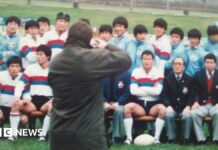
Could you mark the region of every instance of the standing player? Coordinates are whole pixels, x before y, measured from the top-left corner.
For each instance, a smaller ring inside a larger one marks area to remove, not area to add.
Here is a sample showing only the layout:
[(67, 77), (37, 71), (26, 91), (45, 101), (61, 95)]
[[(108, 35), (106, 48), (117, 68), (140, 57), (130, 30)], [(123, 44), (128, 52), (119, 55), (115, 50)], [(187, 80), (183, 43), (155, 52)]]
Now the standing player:
[(42, 17), (44, 16), (40, 17), (37, 19), (37, 21), (39, 25), (39, 33), (40, 37), (43, 37), (45, 34), (46, 33), (49, 31), (50, 31), (50, 20), (46, 17)]
[(188, 38), (190, 43), (188, 47), (185, 49), (184, 56), (183, 56), (187, 65), (186, 70), (186, 74), (192, 77), (193, 77), (196, 72), (201, 70), (203, 67), (203, 65), (204, 57), (206, 53), (202, 47), (200, 45), (201, 36), (201, 32), (197, 29), (191, 29), (188, 33)]
[(20, 48), (20, 52), (22, 59), (23, 66), (24, 70), (26, 68), (31, 64), (36, 63), (37, 59), (36, 52), (37, 47), (41, 44), (45, 43), (41, 37), (39, 35), (39, 26), (38, 22), (34, 20), (29, 20), (25, 25), (25, 29), (27, 33), (25, 36), (26, 37), (21, 38), (19, 46)]
[(177, 27), (176, 27), (174, 28), (170, 31), (171, 44), (172, 48), (172, 49), (171, 53), (170, 58), (167, 62), (165, 66), (165, 68), (166, 74), (170, 73), (172, 70), (172, 61), (177, 57), (183, 55), (183, 53), (185, 50), (185, 45), (183, 43), (184, 33), (182, 29)]
[(130, 35), (128, 33), (128, 22), (126, 18), (122, 16), (120, 16), (116, 18), (113, 21), (113, 26), (115, 34), (115, 37), (112, 38), (109, 42), (109, 43), (117, 46), (122, 49), (122, 50), (127, 51), (127, 46), (131, 40)]
[(156, 19), (153, 24), (155, 35), (152, 36), (149, 41), (153, 45), (155, 52), (159, 59), (159, 65), (158, 69), (159, 69), (164, 72), (166, 63), (170, 57), (171, 49), (172, 49), (171, 46), (170, 41), (166, 34), (167, 28), (167, 23), (164, 19), (160, 18), (158, 19)]
[(70, 18), (69, 14), (62, 12), (61, 12), (57, 14), (56, 21), (55, 29), (48, 32), (44, 35), (45, 42), (51, 47), (52, 53), (52, 58), (59, 53), (63, 51), (64, 46), (66, 39), (68, 35), (68, 29)]
[(0, 38), (0, 70), (6, 70), (7, 68), (6, 61), (12, 56), (20, 56), (19, 52), (19, 48), (20, 36), (18, 32), (18, 29), (20, 25), (20, 21), (18, 17), (16, 16), (11, 16), (9, 17), (8, 17), (5, 23), (6, 27), (6, 31)]

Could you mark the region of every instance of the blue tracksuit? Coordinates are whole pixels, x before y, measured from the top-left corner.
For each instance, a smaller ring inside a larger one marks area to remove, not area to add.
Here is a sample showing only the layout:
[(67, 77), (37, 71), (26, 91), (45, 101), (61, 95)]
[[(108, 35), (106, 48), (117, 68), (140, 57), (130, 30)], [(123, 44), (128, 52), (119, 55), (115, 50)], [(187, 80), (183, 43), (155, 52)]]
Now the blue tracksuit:
[(132, 65), (130, 69), (128, 70), (131, 72), (136, 68), (141, 67), (141, 55), (143, 52), (144, 51), (148, 50), (152, 52), (154, 54), (155, 54), (153, 46), (149, 43), (145, 41), (146, 42), (142, 42), (138, 40), (131, 40), (128, 45), (127, 48), (127, 52), (129, 55), (132, 61)]
[(119, 37), (113, 37), (109, 42), (109, 43), (117, 46), (125, 51), (126, 51), (127, 47), (127, 46), (131, 40), (131, 37), (130, 36), (127, 32), (125, 33), (121, 36)]
[(126, 100), (129, 98), (130, 94), (129, 88), (130, 82), (130, 73), (128, 72), (126, 72), (114, 77), (107, 78), (103, 80), (103, 90), (104, 98), (106, 102), (117, 102), (121, 105), (124, 105)]
[(167, 70), (171, 70), (172, 68), (172, 62), (176, 57), (181, 56), (182, 56), (184, 51), (185, 51), (185, 44), (184, 46), (183, 42), (181, 42), (174, 45), (172, 45), (172, 50), (170, 56), (170, 58), (165, 65), (165, 67)]
[(186, 63), (186, 74), (192, 77), (193, 77), (196, 72), (200, 70), (204, 67), (204, 58), (206, 54), (205, 50), (202, 47), (198, 46), (194, 48), (191, 48), (190, 46), (186, 48), (183, 56), (184, 56)]
[[(0, 66), (0, 70), (6, 70), (7, 68), (5, 62), (11, 57), (17, 55), (15, 56), (20, 56), (19, 49), (20, 35), (17, 33), (9, 37), (7, 34), (2, 35), (0, 38), (0, 58), (3, 59), (4, 63), (1, 65)], [(9, 51), (9, 50), (14, 52), (13, 54), (6, 56), (5, 57), (5, 52)]]
[[(214, 43), (213, 43), (208, 39), (207, 39), (204, 44), (204, 48), (206, 52), (211, 53), (213, 53), (216, 57), (218, 61), (218, 43), (218, 42)], [(217, 63), (217, 69), (218, 67), (218, 62)]]

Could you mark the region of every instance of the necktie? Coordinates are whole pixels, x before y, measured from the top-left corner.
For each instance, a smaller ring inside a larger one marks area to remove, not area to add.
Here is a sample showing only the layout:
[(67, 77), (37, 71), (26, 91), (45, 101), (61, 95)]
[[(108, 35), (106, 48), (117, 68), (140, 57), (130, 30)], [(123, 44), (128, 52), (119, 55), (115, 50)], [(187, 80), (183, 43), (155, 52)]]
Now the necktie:
[(178, 74), (176, 77), (177, 82), (181, 81), (180, 80), (180, 76)]
[(212, 79), (213, 75), (211, 71), (209, 71), (209, 78)]

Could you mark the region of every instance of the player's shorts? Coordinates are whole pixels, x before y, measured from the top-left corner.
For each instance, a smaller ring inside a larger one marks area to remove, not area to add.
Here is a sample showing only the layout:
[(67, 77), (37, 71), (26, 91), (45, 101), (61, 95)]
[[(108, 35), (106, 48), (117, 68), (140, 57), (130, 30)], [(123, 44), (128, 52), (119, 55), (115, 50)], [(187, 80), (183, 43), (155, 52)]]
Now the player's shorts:
[(51, 97), (42, 96), (38, 96), (34, 95), (36, 96), (32, 96), (32, 98), (31, 102), (36, 106), (37, 110), (41, 110), (40, 109), (42, 106), (43, 105), (47, 102), (53, 98)]
[(136, 100), (132, 101), (140, 105), (144, 110), (146, 114), (147, 115), (148, 115), (152, 107), (157, 104), (161, 104), (163, 103), (159, 100), (155, 101), (147, 101), (146, 103), (146, 107), (143, 100), (134, 99)]
[(9, 120), (11, 108), (12, 107), (0, 106), (0, 108), (3, 114), (4, 118), (4, 122), (10, 123), (9, 122)]

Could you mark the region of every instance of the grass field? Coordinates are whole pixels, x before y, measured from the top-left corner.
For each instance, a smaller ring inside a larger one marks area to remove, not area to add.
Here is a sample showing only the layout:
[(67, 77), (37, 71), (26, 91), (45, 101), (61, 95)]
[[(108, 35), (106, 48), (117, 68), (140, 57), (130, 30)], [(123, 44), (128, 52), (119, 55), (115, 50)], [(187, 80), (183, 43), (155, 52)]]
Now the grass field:
[[(174, 144), (169, 144), (153, 145), (145, 147), (145, 146), (126, 145), (116, 144), (117, 145), (113, 145), (110, 150), (216, 150), (218, 149), (218, 145), (213, 145), (209, 144), (200, 146), (182, 146)], [(36, 138), (21, 138), (14, 142), (10, 142), (5, 140), (0, 140), (0, 149), (3, 150), (49, 150), (49, 144), (48, 142), (44, 142), (42, 143), (38, 142)]]
[[(113, 19), (117, 16), (122, 15), (126, 16), (129, 21), (129, 30), (131, 33), (134, 26), (139, 23), (145, 24), (148, 28), (150, 33), (153, 32), (152, 28), (152, 24), (155, 19), (161, 17), (167, 20), (169, 24), (169, 30), (174, 27), (178, 26), (182, 28), (187, 32), (190, 28), (196, 27), (200, 29), (205, 36), (206, 34), (206, 29), (208, 25), (213, 23), (218, 20), (218, 16), (214, 14), (198, 13), (190, 13), (190, 16), (182, 16), (181, 12), (173, 11), (167, 12), (169, 11), (146, 9), (135, 9), (132, 13), (128, 12), (128, 8), (112, 7), (107, 7), (99, 5), (94, 5), (84, 4), (80, 5), (82, 9), (71, 9), (72, 5), (64, 3), (38, 2), (33, 2), (33, 6), (25, 6), (26, 0), (10, 0), (6, 1), (4, 0), (0, 0), (0, 15), (5, 16), (16, 15), (22, 17), (29, 17), (36, 18), (40, 16), (46, 16), (51, 19), (52, 23), (56, 22), (55, 21), (55, 17), (58, 12), (63, 11), (70, 13), (72, 19), (71, 23), (75, 22), (80, 18), (89, 18), (93, 27), (97, 27), (101, 24), (111, 24)], [(147, 147), (139, 147), (132, 145), (128, 146), (124, 145), (113, 145), (111, 150), (218, 150), (218, 145), (189, 146), (182, 146), (176, 145), (162, 144), (160, 145), (154, 145)], [(0, 150), (48, 150), (49, 146), (48, 142), (43, 143), (39, 143), (36, 138), (20, 138), (15, 142), (12, 143), (0, 138)]]
[(161, 17), (167, 20), (169, 25), (169, 30), (176, 26), (183, 28), (185, 32), (194, 27), (200, 29), (204, 36), (206, 33), (206, 29), (208, 25), (213, 23), (218, 20), (218, 16), (216, 14), (198, 13), (194, 12), (187, 16), (181, 16), (181, 12), (175, 11), (169, 11), (146, 9), (134, 9), (134, 12), (128, 12), (128, 8), (118, 7), (108, 7), (100, 5), (81, 4), (81, 9), (73, 9), (72, 4), (68, 3), (57, 3), (37, 1), (33, 1), (33, 6), (25, 6), (26, 0), (12, 0), (8, 1), (0, 0), (0, 15), (2, 16), (17, 15), (21, 17), (29, 17), (36, 18), (40, 16), (46, 16), (51, 19), (52, 23), (56, 22), (55, 21), (55, 17), (58, 12), (63, 11), (68, 12), (71, 16), (72, 23), (76, 21), (80, 18), (89, 18), (93, 27), (98, 27), (102, 24), (111, 24), (113, 20), (116, 16), (123, 15), (127, 17), (129, 21), (129, 31), (132, 32), (134, 26), (140, 23), (146, 25), (148, 28), (150, 33), (153, 33), (152, 25), (154, 20)]

